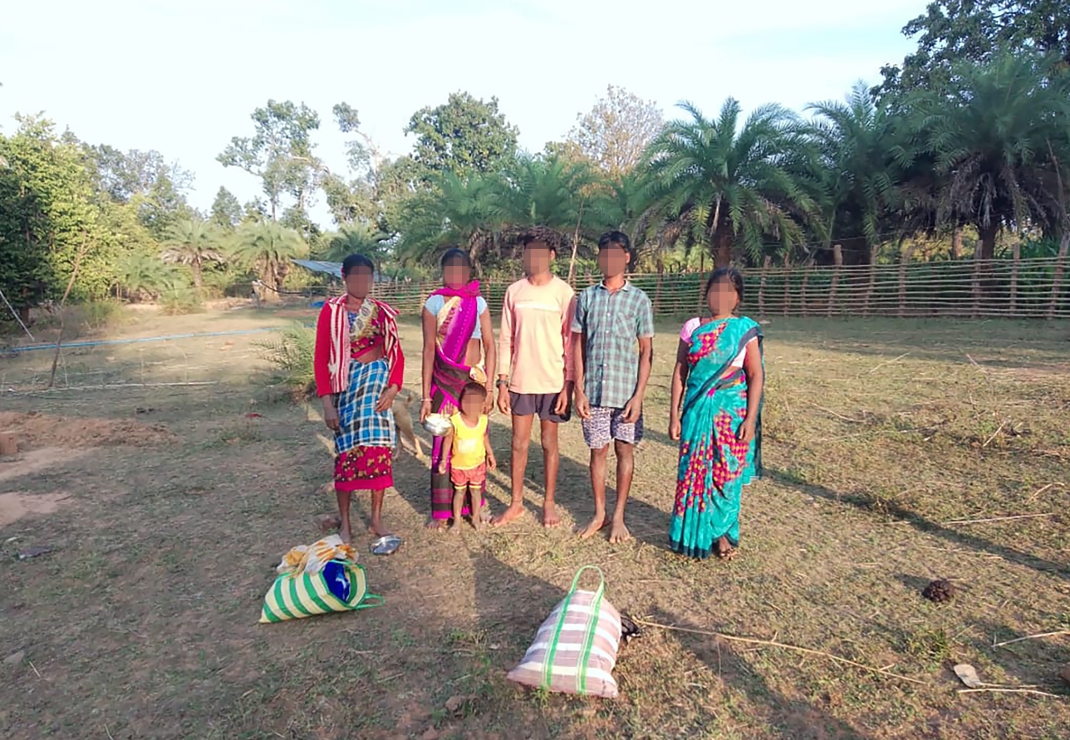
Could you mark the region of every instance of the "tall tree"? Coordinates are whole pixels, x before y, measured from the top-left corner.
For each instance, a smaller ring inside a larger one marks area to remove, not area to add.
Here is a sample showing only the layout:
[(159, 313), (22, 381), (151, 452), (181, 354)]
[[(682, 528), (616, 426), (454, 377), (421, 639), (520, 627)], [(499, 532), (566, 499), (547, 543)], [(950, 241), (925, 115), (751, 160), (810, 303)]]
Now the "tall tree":
[(218, 227), (228, 232), (233, 231), (241, 223), (243, 215), (242, 207), (237, 197), (226, 188), (221, 186), (215, 197), (211, 209), (211, 222)]
[(917, 50), (906, 57), (901, 65), (888, 65), (882, 68), (883, 83), (874, 92), (892, 94), (945, 87), (951, 80), (954, 66), (961, 62), (983, 63), (989, 61), (1002, 48), (1040, 52), (1060, 57), (1064, 64), (1070, 64), (1070, 25), (1066, 0), (945, 0), (929, 3), (925, 13), (910, 21), (902, 30), (907, 37), (919, 37)]
[(251, 116), (254, 123), (254, 134), (250, 137), (233, 137), (231, 142), (216, 159), (226, 167), (237, 167), (261, 179), (263, 192), (267, 199), (271, 219), (278, 220), (283, 207), (282, 203), (284, 195), (292, 195), (296, 209), (306, 211), (313, 193), (320, 164), (314, 155), (312, 132), (319, 128), (320, 120), (317, 114), (303, 104), (297, 105), (290, 101), (278, 102), (270, 99), (265, 107), (256, 109)]
[(916, 93), (911, 103), (918, 134), (935, 164), (938, 221), (950, 225), (973, 224), (980, 235), (980, 258), (993, 259), (996, 239), (1003, 226), (1030, 223), (1051, 228), (1060, 221), (1065, 208), (1055, 187), (1055, 173), (1062, 162), (1068, 162), (1066, 121), (1070, 120), (1070, 73), (1053, 71), (1050, 65), (1035, 54), (1001, 53), (984, 65), (963, 64), (954, 67), (953, 81), (945, 94), (929, 91)]
[(287, 229), (274, 222), (248, 223), (239, 228), (235, 235), (230, 257), (235, 263), (254, 271), (269, 290), (265, 297), (269, 301), (278, 300), (283, 281), (290, 270), (291, 259), (300, 257), (307, 253), (307, 248), (299, 233), (291, 229)]
[(488, 102), (475, 98), (467, 92), (450, 93), (447, 103), (434, 107), (425, 107), (414, 114), (405, 130), (406, 134), (413, 134), (416, 138), (413, 157), (416, 163), (435, 173), (450, 172), (462, 177), (478, 172), (487, 172), (495, 169), (516, 151), (518, 129), (507, 122), (505, 117), (498, 109), (498, 99), (493, 97)]
[(664, 127), (664, 121), (661, 111), (653, 101), (645, 101), (623, 88), (609, 85), (605, 97), (601, 98), (588, 113), (578, 116), (578, 123), (571, 133), (569, 139), (577, 144), (580, 151), (591, 161), (612, 177), (619, 178), (638, 164), (647, 148)]
[(808, 107), (816, 115), (805, 130), (815, 143), (817, 156), (813, 173), (824, 187), (827, 197), (821, 226), (828, 245), (834, 233), (841, 240), (862, 237), (865, 245), (863, 260), (873, 265), (876, 248), (882, 237), (882, 226), (892, 207), (896, 204), (900, 173), (895, 159), (899, 142), (894, 118), (889, 114), (887, 106), (878, 104), (868, 92), (864, 83), (858, 83), (845, 102), (832, 101), (813, 104)]
[(663, 221), (683, 220), (681, 233), (711, 249), (718, 267), (729, 264), (739, 248), (752, 259), (760, 258), (766, 239), (776, 239), (787, 250), (803, 238), (799, 219), (813, 213), (816, 204), (796, 174), (785, 166), (785, 159), (802, 143), (794, 133), (795, 119), (788, 111), (774, 104), (756, 108), (740, 126), (740, 104), (729, 97), (716, 120), (705, 117), (699, 109), (688, 103), (680, 105), (691, 119), (670, 122), (648, 152), (653, 199)]
[(78, 254), (82, 254), (74, 296), (95, 297), (104, 295), (115, 279), (115, 240), (109, 239), (100, 224), (101, 211), (94, 198), (91, 178), (85, 167), (81, 146), (57, 138), (52, 122), (34, 117), (16, 116), (20, 128), (11, 138), (0, 136), (0, 228), (0, 289), (26, 321), (30, 309), (44, 299), (57, 297), (65, 288)]
[(203, 285), (203, 268), (209, 262), (224, 262), (223, 252), (218, 247), (214, 225), (200, 219), (195, 218), (180, 221), (173, 226), (168, 236), (167, 247), (161, 255), (165, 263), (186, 265), (190, 267), (194, 287), (200, 289)]
[(131, 150), (124, 152), (108, 145), (85, 146), (87, 167), (95, 181), (94, 188), (117, 203), (129, 204), (135, 209), (139, 221), (157, 238), (162, 238), (177, 221), (192, 217), (193, 213), (186, 196), (193, 183), (193, 175), (179, 166), (177, 162), (168, 162), (161, 153), (154, 150), (145, 151)]

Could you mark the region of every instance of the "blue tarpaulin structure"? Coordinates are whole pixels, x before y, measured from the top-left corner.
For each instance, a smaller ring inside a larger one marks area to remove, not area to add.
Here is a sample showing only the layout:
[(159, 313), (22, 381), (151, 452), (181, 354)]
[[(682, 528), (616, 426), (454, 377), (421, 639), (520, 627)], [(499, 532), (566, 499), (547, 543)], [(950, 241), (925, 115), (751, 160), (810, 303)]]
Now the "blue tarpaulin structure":
[(341, 263), (333, 262), (310, 260), (294, 259), (293, 262), (299, 266), (313, 272), (327, 274), (340, 279), (341, 277)]

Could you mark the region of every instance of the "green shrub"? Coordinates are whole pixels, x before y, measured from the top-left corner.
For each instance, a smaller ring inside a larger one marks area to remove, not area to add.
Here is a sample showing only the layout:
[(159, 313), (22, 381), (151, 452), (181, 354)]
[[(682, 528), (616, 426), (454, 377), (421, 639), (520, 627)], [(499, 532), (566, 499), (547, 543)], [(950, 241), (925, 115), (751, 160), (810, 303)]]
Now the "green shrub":
[(313, 356), (315, 344), (315, 332), (313, 328), (297, 323), (283, 329), (278, 340), (257, 344), (262, 351), (262, 357), (273, 367), (269, 382), (273, 385), (285, 387), (292, 398), (296, 401), (305, 400), (314, 395), (315, 387), (313, 365)]

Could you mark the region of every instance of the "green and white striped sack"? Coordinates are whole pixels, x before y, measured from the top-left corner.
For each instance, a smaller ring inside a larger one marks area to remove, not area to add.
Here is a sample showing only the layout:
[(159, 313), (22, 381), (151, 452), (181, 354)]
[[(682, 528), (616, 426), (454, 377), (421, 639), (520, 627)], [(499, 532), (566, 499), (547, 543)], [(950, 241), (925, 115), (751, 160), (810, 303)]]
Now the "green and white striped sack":
[[(569, 592), (538, 629), (535, 639), (518, 666), (507, 674), (508, 679), (517, 683), (554, 692), (614, 698), (618, 696), (618, 687), (612, 675), (622, 634), (620, 614), (604, 597), (605, 583), (601, 570), (593, 566), (586, 566), (577, 572)], [(599, 585), (595, 591), (577, 590), (580, 577), (588, 570), (598, 573)]]

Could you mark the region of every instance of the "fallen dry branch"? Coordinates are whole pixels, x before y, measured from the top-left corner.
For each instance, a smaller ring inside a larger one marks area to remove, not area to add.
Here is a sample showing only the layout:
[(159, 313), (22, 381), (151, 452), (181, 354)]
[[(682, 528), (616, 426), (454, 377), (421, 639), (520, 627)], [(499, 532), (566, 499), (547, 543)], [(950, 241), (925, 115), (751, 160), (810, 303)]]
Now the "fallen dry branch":
[(1031, 503), (1039, 496), (1043, 493), (1055, 487), (1063, 488), (1064, 484), (1060, 482), (1052, 482), (1040, 488), (1028, 497), (1027, 501)]
[(867, 419), (857, 419), (845, 416), (831, 410), (818, 405), (812, 402), (807, 401), (808, 405), (809, 405), (834, 417), (850, 423), (861, 424), (867, 423)]
[(871, 673), (875, 673), (899, 680), (919, 685), (929, 685), (928, 682), (894, 673), (884, 669), (866, 665), (849, 659), (822, 651), (770, 640), (745, 637), (712, 631), (694, 629), (668, 625), (637, 619), (632, 619), (638, 624), (648, 627), (713, 637), (733, 642), (784, 649), (810, 655), (822, 657), (838, 663), (849, 665)]
[(958, 525), (982, 523), (987, 523), (1016, 520), (1036, 518), (1051, 516), (1058, 512), (1043, 513), (1019, 515), (974, 519), (958, 520), (954, 520), (943, 522), (943, 526), (952, 525)]
[(982, 445), (981, 449), (985, 449), (1002, 431), (1007, 424), (1005, 420), (997, 429)]
[(1058, 636), (1070, 635), (1070, 630), (1059, 630), (1056, 631), (1031, 635), (1003, 642), (993, 644), (993, 647), (999, 647), (1035, 639), (1039, 639)]
[(1026, 694), (1065, 699), (1066, 696), (1045, 692), (1033, 689), (1002, 687), (986, 687), (982, 688), (976, 688), (958, 689), (957, 693), (961, 694), (990, 692), (995, 693), (1007, 693)]
[(871, 374), (875, 372), (879, 369), (887, 365), (895, 363), (900, 360), (905, 358), (911, 354), (910, 352), (906, 352), (891, 360), (880, 363), (870, 370), (868, 374)]

